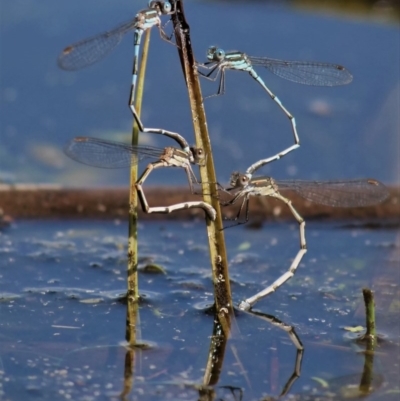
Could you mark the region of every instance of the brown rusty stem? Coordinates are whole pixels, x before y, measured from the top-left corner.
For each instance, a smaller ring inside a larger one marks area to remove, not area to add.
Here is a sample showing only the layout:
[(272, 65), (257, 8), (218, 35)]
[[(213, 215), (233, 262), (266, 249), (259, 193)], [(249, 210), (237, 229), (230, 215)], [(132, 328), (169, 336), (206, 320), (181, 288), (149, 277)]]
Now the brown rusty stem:
[(200, 167), (200, 171), (204, 201), (212, 205), (218, 214), (215, 221), (207, 220), (207, 229), (211, 261), (215, 303), (216, 311), (225, 334), (229, 334), (230, 326), (230, 321), (233, 311), (224, 236), (222, 218), (218, 196), (212, 150), (208, 132), (206, 118), (200, 84), (190, 39), (190, 29), (185, 17), (183, 6), (183, 0), (176, 0), (176, 12), (172, 17), (178, 50), (188, 90), (196, 143), (197, 147), (202, 147), (207, 157), (206, 166)]

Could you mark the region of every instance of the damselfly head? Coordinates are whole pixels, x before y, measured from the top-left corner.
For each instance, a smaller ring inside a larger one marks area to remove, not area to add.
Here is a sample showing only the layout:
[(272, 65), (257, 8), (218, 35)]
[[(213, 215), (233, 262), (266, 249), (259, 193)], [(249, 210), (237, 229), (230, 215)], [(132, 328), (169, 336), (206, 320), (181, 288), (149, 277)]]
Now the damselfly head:
[(234, 172), (231, 174), (230, 181), (230, 186), (233, 188), (239, 188), (243, 187), (247, 185), (250, 179), (250, 178), (248, 175), (240, 173), (241, 172)]
[(193, 162), (196, 164), (200, 165), (204, 165), (206, 160), (206, 156), (204, 151), (202, 148), (198, 148), (193, 146), (194, 147), (190, 147), (190, 150), (193, 157)]
[(225, 51), (222, 49), (215, 46), (210, 46), (207, 51), (207, 59), (210, 61), (215, 61), (217, 62), (223, 60), (225, 56)]
[(162, 1), (150, 0), (149, 3), (149, 8), (155, 9), (159, 10), (160, 13), (164, 15), (170, 14), (173, 12), (173, 8), (171, 2), (167, 1)]

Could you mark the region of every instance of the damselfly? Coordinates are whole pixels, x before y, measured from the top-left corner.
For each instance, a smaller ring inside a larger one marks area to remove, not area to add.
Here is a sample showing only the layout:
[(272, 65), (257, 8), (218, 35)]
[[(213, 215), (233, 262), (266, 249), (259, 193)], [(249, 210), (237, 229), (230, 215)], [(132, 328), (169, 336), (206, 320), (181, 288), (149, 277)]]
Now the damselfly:
[(191, 164), (203, 165), (205, 161), (205, 155), (201, 148), (192, 147), (187, 150), (172, 147), (160, 148), (149, 146), (133, 146), (118, 142), (89, 137), (75, 137), (64, 147), (64, 153), (72, 159), (81, 163), (95, 167), (108, 168), (122, 168), (137, 164), (141, 160), (148, 158), (156, 159), (156, 161), (148, 164), (145, 170), (136, 183), (136, 187), (143, 211), (146, 213), (170, 213), (176, 210), (180, 210), (190, 208), (202, 208), (211, 220), (215, 220), (216, 212), (212, 206), (204, 202), (183, 202), (178, 204), (165, 207), (149, 207), (142, 187), (144, 182), (153, 170), (162, 167), (182, 167), (186, 172), (191, 192), (194, 193), (193, 185), (199, 183), (192, 169)]
[(215, 46), (210, 46), (207, 52), (207, 62), (203, 64), (197, 64), (210, 70), (207, 74), (200, 72), (198, 73), (208, 79), (215, 81), (220, 76), (218, 91), (214, 96), (220, 95), (225, 92), (225, 70), (228, 69), (248, 72), (252, 78), (256, 80), (268, 94), (278, 105), (291, 122), (294, 139), (294, 144), (269, 159), (275, 160), (279, 159), (300, 146), (300, 141), (297, 131), (295, 118), (283, 105), (276, 95), (269, 89), (252, 66), (261, 66), (266, 68), (271, 72), (280, 77), (290, 81), (307, 85), (322, 86), (334, 86), (347, 84), (352, 81), (352, 76), (346, 68), (340, 65), (334, 64), (316, 62), (294, 61), (287, 61), (262, 57), (254, 57), (238, 51), (232, 51), (226, 52), (222, 49)]
[(172, 15), (175, 11), (174, 2), (158, 0), (160, 1), (151, 0), (149, 3), (149, 8), (139, 11), (134, 18), (134, 19), (124, 23), (111, 30), (67, 46), (63, 51), (58, 58), (58, 64), (62, 69), (69, 70), (77, 70), (85, 67), (97, 62), (109, 54), (121, 41), (125, 34), (134, 30), (134, 55), (132, 77), (132, 82), (129, 99), (129, 106), (139, 127), (140, 131), (147, 132), (155, 131), (151, 129), (145, 129), (138, 114), (134, 106), (135, 93), (138, 69), (139, 50), (142, 36), (145, 31), (154, 27), (158, 27), (161, 38), (171, 43), (171, 38), (164, 32), (161, 22), (161, 15)]
[[(250, 309), (257, 301), (273, 292), (293, 276), (303, 256), (307, 251), (305, 235), (305, 221), (293, 206), (291, 201), (280, 193), (286, 190), (294, 191), (307, 200), (324, 205), (336, 207), (359, 207), (370, 206), (381, 202), (388, 197), (390, 191), (381, 183), (374, 179), (364, 179), (340, 181), (307, 181), (293, 180), (281, 181), (275, 180), (270, 177), (253, 177), (249, 174), (242, 174), (238, 172), (233, 172), (230, 179), (230, 187), (224, 190), (234, 194), (231, 200), (221, 203), (225, 205), (232, 205), (242, 198), (242, 203), (234, 220), (239, 224), (243, 224), (248, 221), (249, 207), (249, 197), (254, 196), (268, 196), (279, 200), (287, 205), (299, 225), (300, 248), (288, 271), (281, 276), (264, 290), (240, 303), (239, 307), (244, 310)], [(245, 209), (245, 218), (243, 222), (239, 220), (244, 207)]]

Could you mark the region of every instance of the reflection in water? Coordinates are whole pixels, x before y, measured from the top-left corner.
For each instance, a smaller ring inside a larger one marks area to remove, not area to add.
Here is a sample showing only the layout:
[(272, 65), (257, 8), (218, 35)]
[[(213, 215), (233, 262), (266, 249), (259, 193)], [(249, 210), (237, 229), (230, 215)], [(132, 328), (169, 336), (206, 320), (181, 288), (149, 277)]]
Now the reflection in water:
[[(139, 310), (138, 299), (127, 295), (126, 321), (125, 338), (129, 345), (127, 348), (125, 356), (124, 373), (123, 389), (121, 393), (121, 399), (125, 401), (132, 389), (135, 373), (135, 362), (136, 346), (140, 332), (139, 321)], [(140, 348), (137, 352), (141, 352)]]
[(293, 327), (285, 323), (273, 316), (263, 313), (255, 311), (251, 311), (250, 313), (262, 319), (287, 332), (290, 339), (297, 349), (294, 370), (292, 374), (288, 380), (283, 388), (282, 392), (280, 393), (280, 397), (288, 394), (294, 382), (300, 377), (301, 371), (301, 366), (304, 352), (304, 348), (302, 343), (300, 339), (296, 333)]
[[(198, 400), (201, 388), (204, 398), (224, 401), (273, 399), (290, 387), (285, 398), (296, 400), (342, 400), (345, 394), (358, 394), (368, 392), (368, 400), (386, 399), (398, 391), (398, 313), (395, 309), (398, 284), (398, 230), (358, 227), (344, 228), (335, 224), (309, 224), (310, 239), (314, 242), (313, 260), (306, 260), (303, 274), (262, 305), (294, 327), (301, 341), (290, 335), (290, 325), (273, 325), (273, 317), (240, 312), (235, 317), (241, 333), (226, 340), (218, 336), (218, 346), (225, 351), (215, 356), (224, 359), (216, 373), (214, 387), (203, 383), (210, 350), (215, 347), (210, 335), (213, 318), (195, 305), (212, 304), (212, 288), (207, 260), (207, 250), (196, 246), (204, 234), (203, 226), (193, 223), (147, 223), (139, 238), (145, 265), (150, 260), (163, 265), (166, 274), (154, 274), (140, 270), (141, 294), (145, 302), (140, 303), (140, 329), (134, 353), (127, 356), (126, 346), (116, 346), (124, 337), (125, 305), (118, 300), (125, 287), (126, 246), (125, 241), (126, 227), (115, 222), (70, 221), (19, 222), (0, 232), (0, 313), (1, 319), (0, 358), (0, 398), (25, 401), (40, 399), (60, 399), (59, 390), (74, 401), (92, 399), (98, 401), (120, 399), (121, 391), (129, 401)], [(262, 230), (234, 230), (229, 245), (231, 255), (239, 254), (239, 245), (248, 240), (257, 251), (257, 257), (232, 267), (232, 285), (236, 299), (241, 299), (249, 291), (256, 291), (275, 276), (283, 257), (292, 257), (286, 241), (288, 224), (270, 224)], [(363, 324), (365, 319), (352, 316), (358, 301), (354, 296), (370, 276), (371, 269), (387, 279), (381, 283), (377, 304), (385, 290), (389, 292), (392, 302), (377, 310), (379, 327), (385, 321), (388, 338), (371, 358), (354, 350), (342, 337), (339, 327), (352, 323)], [(307, 350), (301, 366), (301, 377), (292, 382), (301, 364), (295, 361), (296, 345), (303, 344)], [(273, 239), (276, 246), (268, 246)], [(265, 281), (260, 282), (260, 273)]]
[[(225, 335), (218, 318), (218, 314), (214, 314), (214, 322), (209, 351), (202, 384), (185, 383), (183, 387), (188, 387), (198, 392), (198, 400), (207, 401), (218, 400), (222, 401), (227, 400), (242, 401), (244, 394), (243, 388), (231, 385), (218, 385), (221, 377), (227, 344), (229, 340)], [(367, 341), (363, 372), (329, 380), (315, 379), (322, 384), (322, 389), (314, 388), (308, 393), (293, 395), (293, 399), (300, 400), (334, 399), (338, 397), (345, 398), (364, 397), (376, 391), (383, 384), (383, 375), (373, 374), (374, 350), (374, 344)], [(261, 398), (263, 400), (272, 400), (288, 395), (294, 383), (300, 376), (304, 350), (302, 342), (293, 327), (271, 315), (256, 311), (245, 312), (286, 332), (296, 349), (296, 356), (292, 374), (287, 380), (277, 398), (270, 396)], [(125, 356), (124, 382), (121, 400), (128, 400), (134, 382), (136, 353), (141, 351), (143, 345), (132, 342)], [(236, 363), (245, 378), (249, 389), (253, 387), (251, 378), (247, 373), (241, 361), (237, 347), (232, 344), (230, 348), (235, 357)], [(127, 333), (131, 332), (131, 328), (136, 326), (127, 320)], [(138, 312), (137, 303), (134, 303), (133, 311)], [(132, 332), (129, 337), (133, 341)]]
[[(222, 393), (230, 394), (235, 401), (241, 401), (244, 393), (242, 388), (232, 385), (218, 385), (221, 379), (227, 343), (229, 339), (224, 333), (217, 313), (214, 313), (213, 333), (211, 339), (208, 356), (202, 383), (185, 384), (198, 390), (199, 400), (210, 401), (215, 399), (217, 392), (220, 400), (228, 400)], [(256, 317), (286, 332), (295, 347), (297, 351), (294, 365), (293, 372), (285, 384), (281, 392), (279, 398), (289, 393), (294, 382), (300, 377), (302, 360), (304, 352), (304, 348), (300, 339), (296, 333), (293, 327), (285, 323), (273, 316), (259, 312), (252, 311), (247, 313)], [(135, 376), (135, 367), (136, 353), (141, 351), (141, 346), (138, 347), (132, 342), (125, 356), (123, 390), (121, 394), (121, 400), (129, 400), (128, 396), (132, 390)], [(244, 366), (240, 359), (240, 351), (232, 343), (231, 349), (241, 373), (246, 379), (249, 389), (253, 388), (251, 377), (247, 374)], [(127, 332), (130, 332), (133, 326), (127, 318)], [(130, 334), (131, 341), (135, 338)], [(229, 365), (226, 369), (233, 369)], [(133, 308), (137, 312), (139, 308)]]
[(362, 398), (372, 394), (380, 388), (384, 381), (384, 377), (380, 374), (374, 374), (367, 383), (363, 382), (366, 371), (364, 370), (362, 374), (353, 374), (336, 378), (323, 382), (321, 386), (310, 391), (311, 394), (300, 394), (292, 399), (305, 401), (308, 400), (320, 400), (355, 399)]
[(219, 381), (224, 359), (225, 351), (228, 338), (225, 334), (223, 329), (219, 320), (218, 314), (214, 314), (214, 318), (213, 333), (211, 337), (211, 341), (208, 356), (207, 363), (203, 380), (203, 384), (207, 386), (215, 386)]

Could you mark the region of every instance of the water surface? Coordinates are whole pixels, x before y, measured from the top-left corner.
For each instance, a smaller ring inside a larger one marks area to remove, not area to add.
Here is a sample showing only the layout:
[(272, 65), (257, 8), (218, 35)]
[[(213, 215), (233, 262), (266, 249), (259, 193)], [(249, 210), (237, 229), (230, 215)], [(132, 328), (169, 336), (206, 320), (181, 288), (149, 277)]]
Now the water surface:
[[(116, 400), (130, 382), (132, 388), (125, 400), (198, 400), (202, 391), (216, 394), (215, 399), (238, 400), (239, 388), (243, 393), (242, 400), (260, 400), (265, 396), (278, 397), (294, 373), (297, 351), (287, 332), (267, 320), (244, 312), (238, 312), (233, 327), (233, 334), (226, 345), (222, 368), (213, 386), (201, 389), (213, 331), (213, 317), (208, 310), (213, 301), (209, 256), (206, 246), (206, 232), (201, 223), (147, 222), (140, 227), (139, 241), (140, 263), (140, 292), (143, 298), (140, 308), (139, 342), (142, 348), (135, 351), (133, 369), (127, 369), (124, 342), (126, 310), (123, 298), (126, 288), (126, 224), (115, 221), (21, 221), (0, 232), (0, 375), (2, 400), (68, 399), (81, 400)], [(271, 315), (294, 327), (305, 349), (299, 378), (293, 381), (288, 397), (292, 399), (346, 399), (345, 395), (358, 388), (364, 367), (363, 347), (351, 341), (343, 327), (365, 325), (361, 289), (369, 286), (376, 293), (378, 331), (387, 337), (375, 354), (372, 400), (397, 399), (400, 336), (398, 322), (400, 239), (398, 230), (370, 229), (359, 225), (325, 224), (310, 222), (307, 226), (308, 251), (294, 277), (274, 294), (258, 303), (254, 310)], [(226, 232), (233, 296), (236, 303), (262, 289), (286, 270), (298, 247), (298, 228), (295, 224), (270, 223), (257, 231), (240, 227)], [(143, 270), (150, 264), (156, 264), (165, 269), (158, 274)], [(124, 371), (130, 372), (124, 382)]]

